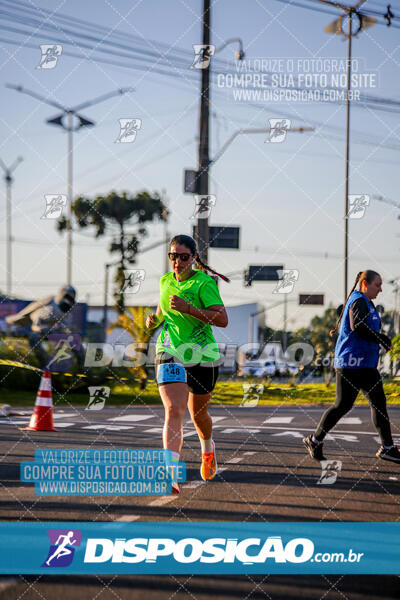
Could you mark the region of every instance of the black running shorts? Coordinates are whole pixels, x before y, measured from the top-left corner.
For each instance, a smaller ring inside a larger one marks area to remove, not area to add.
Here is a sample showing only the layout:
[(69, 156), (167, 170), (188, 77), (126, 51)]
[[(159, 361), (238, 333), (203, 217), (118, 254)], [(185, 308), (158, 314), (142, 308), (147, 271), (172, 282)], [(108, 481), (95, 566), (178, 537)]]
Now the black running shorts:
[[(186, 366), (182, 363), (184, 367), (187, 375), (187, 384), (191, 392), (195, 394), (205, 394), (209, 393), (214, 389), (218, 376), (219, 368), (216, 366), (207, 367), (199, 364), (191, 366)], [(179, 362), (177, 358), (166, 352), (156, 354), (155, 365), (156, 381), (157, 379), (157, 370), (159, 364), (169, 362)]]

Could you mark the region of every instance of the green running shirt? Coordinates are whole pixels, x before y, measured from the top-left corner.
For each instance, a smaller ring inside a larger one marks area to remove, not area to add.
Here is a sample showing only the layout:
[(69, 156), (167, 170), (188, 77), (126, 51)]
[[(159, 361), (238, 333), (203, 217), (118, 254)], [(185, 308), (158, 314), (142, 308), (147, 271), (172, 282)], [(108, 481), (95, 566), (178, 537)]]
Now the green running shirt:
[(210, 362), (218, 360), (220, 356), (217, 344), (212, 332), (211, 325), (203, 322), (190, 315), (171, 309), (169, 305), (171, 296), (177, 295), (193, 306), (205, 309), (213, 305), (224, 305), (219, 293), (217, 285), (211, 276), (200, 270), (195, 270), (192, 276), (180, 283), (176, 280), (173, 272), (167, 273), (160, 278), (160, 306), (164, 320), (163, 327), (156, 344), (156, 353), (165, 351), (176, 357), (183, 363), (189, 363)]

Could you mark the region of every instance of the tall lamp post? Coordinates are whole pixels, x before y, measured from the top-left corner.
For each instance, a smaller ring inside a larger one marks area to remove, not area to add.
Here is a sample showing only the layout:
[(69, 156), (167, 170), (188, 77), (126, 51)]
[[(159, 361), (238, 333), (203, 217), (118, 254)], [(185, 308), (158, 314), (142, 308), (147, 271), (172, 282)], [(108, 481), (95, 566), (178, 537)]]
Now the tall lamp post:
[[(352, 47), (352, 38), (358, 35), (360, 31), (372, 26), (377, 23), (377, 19), (361, 14), (358, 10), (366, 0), (360, 0), (353, 6), (347, 6), (335, 1), (327, 0), (318, 0), (322, 3), (331, 5), (344, 11), (342, 15), (323, 29), (326, 33), (344, 36), (347, 40), (347, 77), (346, 118), (346, 140), (345, 163), (345, 191), (344, 214), (345, 227), (344, 236), (344, 302), (346, 302), (348, 291), (348, 220), (349, 204), (348, 200), (349, 192), (350, 147), (350, 113), (351, 69)], [(347, 18), (348, 22), (347, 33), (343, 29), (343, 22)], [(353, 20), (357, 23), (353, 31)]]
[(18, 157), (10, 167), (6, 167), (5, 163), (0, 158), (0, 165), (3, 169), (4, 173), (4, 177), (6, 184), (6, 211), (7, 233), (6, 231), (7, 247), (6, 272), (6, 293), (9, 298), (12, 292), (12, 231), (11, 220), (12, 216), (11, 203), (11, 190), (13, 181), (12, 174), (15, 169), (22, 161), (22, 157)]
[(62, 110), (61, 114), (45, 121), (49, 124), (59, 126), (68, 132), (68, 148), (67, 152), (68, 162), (67, 172), (68, 190), (67, 196), (68, 200), (66, 227), (67, 233), (67, 284), (72, 286), (72, 213), (73, 191), (73, 132), (77, 131), (83, 127), (94, 126), (95, 122), (89, 120), (79, 114), (78, 111), (94, 105), (114, 96), (123, 94), (127, 92), (134, 91), (134, 88), (122, 88), (106, 94), (89, 101), (84, 102), (74, 107), (66, 107), (53, 100), (49, 100), (41, 95), (26, 89), (19, 85), (6, 84), (6, 87), (31, 96), (44, 103)]

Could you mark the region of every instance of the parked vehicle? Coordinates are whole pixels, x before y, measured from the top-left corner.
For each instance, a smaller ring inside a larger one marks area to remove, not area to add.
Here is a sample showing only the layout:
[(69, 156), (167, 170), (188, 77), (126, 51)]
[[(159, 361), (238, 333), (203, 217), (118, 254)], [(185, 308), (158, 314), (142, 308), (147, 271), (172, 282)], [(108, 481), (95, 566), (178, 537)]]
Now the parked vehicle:
[(299, 371), (299, 368), (297, 364), (295, 363), (287, 363), (287, 366), (289, 375), (297, 375)]
[(250, 375), (257, 377), (275, 376), (277, 371), (275, 362), (271, 360), (252, 360), (250, 361), (246, 361), (242, 369), (243, 375), (247, 376)]

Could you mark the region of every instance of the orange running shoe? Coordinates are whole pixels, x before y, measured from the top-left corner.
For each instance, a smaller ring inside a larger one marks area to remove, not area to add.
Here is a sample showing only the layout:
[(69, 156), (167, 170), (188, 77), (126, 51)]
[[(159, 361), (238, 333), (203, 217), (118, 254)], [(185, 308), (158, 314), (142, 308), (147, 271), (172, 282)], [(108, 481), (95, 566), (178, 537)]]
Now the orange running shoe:
[(202, 479), (206, 481), (213, 479), (216, 474), (217, 470), (217, 464), (215, 456), (215, 445), (213, 441), (213, 451), (209, 453), (202, 453), (202, 463), (200, 471)]

